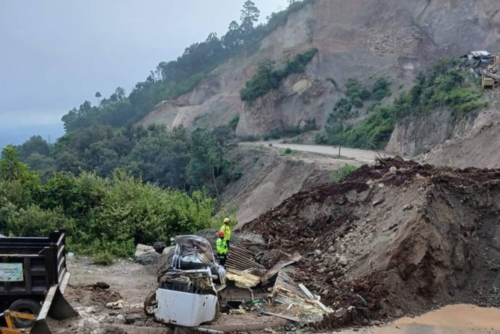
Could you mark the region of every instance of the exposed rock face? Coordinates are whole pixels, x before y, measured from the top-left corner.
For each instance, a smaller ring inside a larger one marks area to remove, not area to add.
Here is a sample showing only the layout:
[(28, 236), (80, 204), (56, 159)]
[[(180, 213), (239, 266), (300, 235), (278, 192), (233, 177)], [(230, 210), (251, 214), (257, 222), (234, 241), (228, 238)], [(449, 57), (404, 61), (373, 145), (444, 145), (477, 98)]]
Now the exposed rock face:
[[(500, 2), (493, 0), (429, 0), (425, 1), (403, 0), (399, 1), (387, 0), (317, 0), (299, 11), (290, 15), (287, 23), (277, 29), (262, 41), (258, 51), (239, 55), (220, 66), (198, 84), (194, 90), (174, 101), (160, 103), (141, 123), (146, 124), (158, 123), (165, 124), (170, 128), (181, 125), (191, 128), (198, 126), (211, 127), (227, 123), (236, 115), (240, 115), (241, 120), (237, 131), (238, 135), (261, 135), (280, 128), (299, 125), (309, 118), (315, 118), (319, 124), (324, 124), (336, 101), (342, 96), (327, 79), (332, 78), (343, 88), (348, 78), (357, 78), (367, 85), (377, 77), (384, 76), (389, 78), (394, 92), (402, 85), (408, 85), (419, 71), (429, 66), (438, 57), (445, 55), (455, 56), (473, 49), (487, 49), (493, 52), (498, 51), (498, 34), (500, 30)], [(313, 47), (319, 48), (319, 53), (308, 66), (306, 73), (289, 77), (279, 91), (275, 91), (249, 105), (240, 101), (239, 92), (254, 74), (259, 62), (269, 58), (281, 64), (288, 58)]]
[[(444, 143), (448, 140), (464, 136), (474, 129), (482, 120), (476, 118), (479, 113), (472, 113), (464, 117), (458, 117), (452, 114), (449, 109), (431, 110), (424, 114), (411, 116), (404, 119), (397, 124), (386, 149), (390, 153), (404, 156), (413, 157), (430, 151), (435, 147)], [(500, 116), (496, 110), (493, 110), (495, 117)], [(489, 114), (491, 110), (481, 113)]]
[(500, 120), (492, 121), (488, 118), (486, 121), (480, 122), (476, 121), (475, 127), (465, 135), (451, 139), (436, 147), (430, 152), (419, 157), (420, 162), (441, 166), (451, 166), (461, 168), (473, 167), (486, 168), (500, 168), (500, 142), (497, 137), (500, 132)]

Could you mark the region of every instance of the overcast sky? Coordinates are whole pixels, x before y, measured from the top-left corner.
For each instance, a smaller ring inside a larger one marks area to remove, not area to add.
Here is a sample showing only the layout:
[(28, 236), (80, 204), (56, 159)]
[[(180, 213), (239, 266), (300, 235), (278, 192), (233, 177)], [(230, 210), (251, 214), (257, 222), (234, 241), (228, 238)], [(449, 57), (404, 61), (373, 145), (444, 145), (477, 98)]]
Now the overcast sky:
[[(194, 42), (204, 41), (210, 32), (217, 32), (219, 36), (224, 34), (230, 22), (235, 19), (239, 21), (240, 11), (245, 0), (81, 0), (77, 1), (63, 0), (0, 0), (0, 148), (2, 138), (14, 133), (24, 136), (31, 131), (49, 132), (61, 130), (60, 118), (69, 110), (87, 100), (95, 102), (94, 93), (99, 90), (106, 97), (118, 86), (124, 87), (128, 93), (137, 81), (143, 81), (159, 62), (171, 60), (182, 54), (185, 48)], [(253, 0), (261, 10), (261, 20), (271, 13), (286, 7), (287, 0)]]

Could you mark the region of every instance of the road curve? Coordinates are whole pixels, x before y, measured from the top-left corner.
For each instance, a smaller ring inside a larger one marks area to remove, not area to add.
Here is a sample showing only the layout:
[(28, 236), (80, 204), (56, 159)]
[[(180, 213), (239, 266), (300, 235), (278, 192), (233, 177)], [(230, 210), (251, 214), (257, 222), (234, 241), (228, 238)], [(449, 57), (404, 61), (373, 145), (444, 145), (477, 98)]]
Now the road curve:
[[(260, 146), (262, 145), (269, 146), (271, 143), (273, 147), (278, 148), (284, 149), (289, 148), (296, 151), (315, 153), (333, 156), (338, 158), (339, 152), (339, 147), (315, 145), (287, 144), (281, 143), (278, 141), (270, 141), (268, 142), (240, 143), (242, 145), (247, 145)], [(345, 158), (353, 159), (364, 164), (368, 164), (373, 163), (378, 157), (385, 158), (393, 156), (381, 151), (373, 151), (356, 149), (348, 148), (341, 148), (341, 156)]]

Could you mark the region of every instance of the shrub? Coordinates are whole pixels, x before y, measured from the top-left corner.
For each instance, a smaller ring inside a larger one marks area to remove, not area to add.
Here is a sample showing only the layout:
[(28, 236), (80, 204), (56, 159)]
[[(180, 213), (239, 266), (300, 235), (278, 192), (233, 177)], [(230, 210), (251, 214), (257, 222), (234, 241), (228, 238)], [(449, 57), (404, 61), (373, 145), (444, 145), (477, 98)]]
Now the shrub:
[(107, 251), (100, 251), (102, 252), (97, 252), (93, 257), (93, 263), (97, 265), (109, 266), (113, 264), (114, 262), (114, 258), (112, 254)]
[(242, 136), (238, 137), (238, 140), (241, 142), (256, 142), (260, 140), (261, 138), (258, 136), (249, 135), (247, 136)]
[(375, 82), (372, 89), (372, 98), (377, 101), (382, 101), (385, 97), (389, 97), (391, 94), (390, 88), (390, 84), (388, 80), (384, 78), (380, 78), (375, 81)]
[(293, 153), (292, 149), (288, 148), (286, 148), (284, 152), (285, 155), (291, 155)]
[(336, 183), (340, 183), (347, 179), (349, 175), (356, 171), (359, 168), (353, 165), (352, 165), (347, 164), (339, 168), (339, 170), (333, 172), (332, 177), (332, 182)]
[(236, 131), (238, 125), (240, 120), (240, 116), (239, 115), (235, 115), (237, 116), (234, 116), (231, 120), (229, 124), (229, 127), (234, 131)]
[(315, 144), (322, 145), (323, 145), (328, 143), (328, 139), (326, 134), (324, 133), (317, 133), (315, 137)]

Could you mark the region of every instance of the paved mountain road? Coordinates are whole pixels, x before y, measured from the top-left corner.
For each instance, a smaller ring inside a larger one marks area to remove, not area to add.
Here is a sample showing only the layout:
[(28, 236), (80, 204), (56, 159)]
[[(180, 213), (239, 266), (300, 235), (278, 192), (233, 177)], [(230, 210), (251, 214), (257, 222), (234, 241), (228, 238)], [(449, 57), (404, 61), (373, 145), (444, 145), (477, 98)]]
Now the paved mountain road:
[[(339, 151), (338, 147), (315, 145), (286, 144), (276, 141), (270, 141), (268, 142), (242, 143), (239, 145), (268, 146), (271, 144), (275, 148), (285, 149), (289, 148), (293, 150), (297, 151), (321, 154), (338, 157)], [(374, 162), (379, 157), (385, 158), (393, 156), (381, 151), (374, 151), (346, 148), (341, 148), (341, 157), (352, 159), (364, 164), (369, 164)]]

